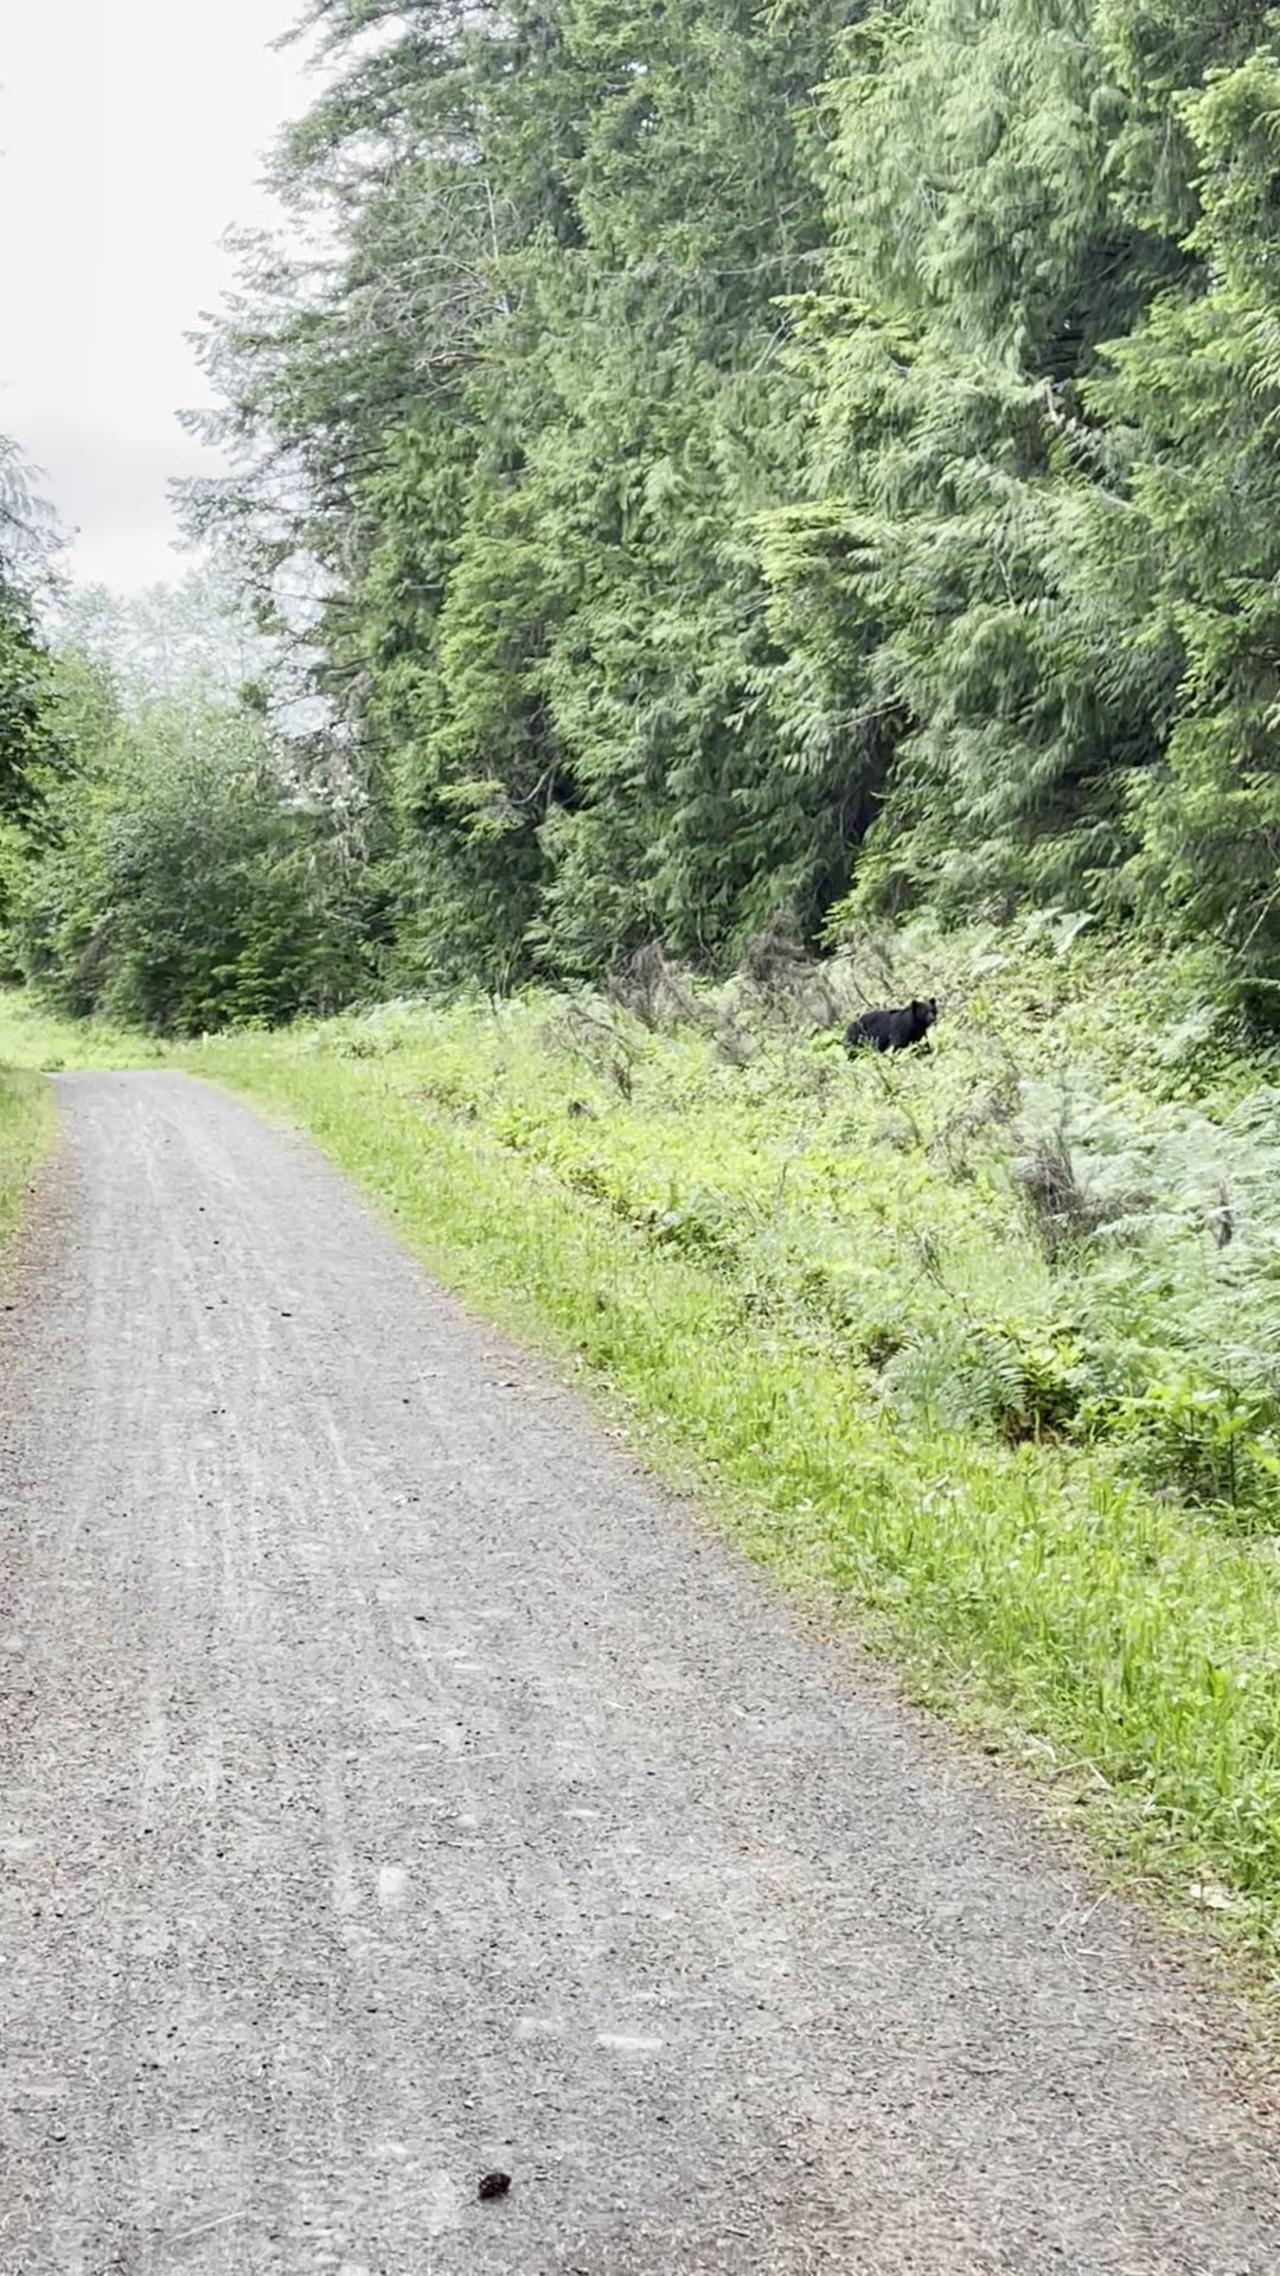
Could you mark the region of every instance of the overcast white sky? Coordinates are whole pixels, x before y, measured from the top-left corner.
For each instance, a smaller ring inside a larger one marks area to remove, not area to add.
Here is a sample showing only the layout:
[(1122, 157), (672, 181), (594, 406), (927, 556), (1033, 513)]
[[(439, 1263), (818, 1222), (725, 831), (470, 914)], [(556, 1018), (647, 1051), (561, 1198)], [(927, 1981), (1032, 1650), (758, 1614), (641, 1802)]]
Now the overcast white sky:
[(43, 488), (76, 538), (71, 563), (75, 574), (128, 592), (186, 571), (164, 489), (170, 475), (209, 470), (217, 463), (178, 428), (176, 410), (205, 400), (205, 386), (184, 336), (218, 300), (230, 274), (218, 242), (229, 225), (261, 222), (271, 211), (258, 181), (262, 156), (279, 124), (304, 108), (312, 91), (297, 50), (273, 55), (269, 42), (299, 14), (298, 0), (42, 0), (35, 6), (0, 0), (0, 425), (44, 472)]

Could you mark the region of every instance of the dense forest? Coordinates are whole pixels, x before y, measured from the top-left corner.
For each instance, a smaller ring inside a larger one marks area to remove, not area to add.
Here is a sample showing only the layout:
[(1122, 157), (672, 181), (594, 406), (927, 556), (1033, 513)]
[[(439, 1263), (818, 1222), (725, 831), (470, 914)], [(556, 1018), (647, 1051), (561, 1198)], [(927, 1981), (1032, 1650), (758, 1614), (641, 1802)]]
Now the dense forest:
[(1001, 918), (1033, 901), (1207, 948), (1221, 991), (1261, 1028), (1280, 1019), (1280, 15), (1244, 0), (909, 0), (863, 11), (848, 0), (514, 0), (497, 12), (379, 0), (314, 0), (299, 31), (321, 55), (320, 94), (275, 154), (280, 235), (242, 244), (240, 294), (202, 341), (234, 474), (190, 489), (185, 510), (254, 614), (260, 653), (242, 686), (141, 698), (101, 655), (38, 656), (18, 568), (6, 568), (0, 619), (8, 894), (13, 956), (69, 1009), (106, 1008), (179, 1030), (324, 1005), (361, 992), (598, 976), (652, 939), (700, 969), (724, 969), (768, 926), (815, 945), (878, 913)]

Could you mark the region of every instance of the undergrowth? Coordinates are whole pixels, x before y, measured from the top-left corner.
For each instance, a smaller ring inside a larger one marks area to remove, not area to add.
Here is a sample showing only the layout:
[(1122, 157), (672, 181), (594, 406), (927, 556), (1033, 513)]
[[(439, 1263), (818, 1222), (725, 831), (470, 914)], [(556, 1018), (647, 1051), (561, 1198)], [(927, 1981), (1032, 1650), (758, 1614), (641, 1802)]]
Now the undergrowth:
[(0, 1275), (8, 1260), (11, 1243), (23, 1216), (37, 1171), (53, 1142), (55, 1123), (53, 1105), (47, 1086), (31, 1070), (0, 1065)]
[[(651, 963), (608, 993), (446, 1006), (398, 1003), (281, 1035), (240, 1034), (184, 1052), (181, 1061), (302, 1125), (395, 1216), (405, 1235), (456, 1288), (621, 1393), (651, 1453), (695, 1468), (748, 1551), (792, 1582), (840, 1601), (951, 1710), (1017, 1734), (1068, 1802), (1088, 1793), (1105, 1837), (1188, 1906), (1209, 1909), (1232, 1942), (1273, 1962), (1280, 1923), (1280, 1582), (1277, 1566), (1280, 1387), (1275, 1298), (1280, 1262), (1280, 1069), (1251, 1062), (1203, 1008), (1203, 975), (1185, 965), (1153, 976), (1064, 926), (1013, 935), (900, 935), (813, 970), (764, 956), (731, 988), (699, 989)], [(846, 1059), (838, 1022), (861, 1004), (937, 992), (943, 1003), (932, 1051)], [(79, 1049), (77, 1037), (17, 1004), (0, 1021), (0, 1049), (33, 1063)], [(117, 1036), (91, 1041), (101, 1064), (139, 1054)]]

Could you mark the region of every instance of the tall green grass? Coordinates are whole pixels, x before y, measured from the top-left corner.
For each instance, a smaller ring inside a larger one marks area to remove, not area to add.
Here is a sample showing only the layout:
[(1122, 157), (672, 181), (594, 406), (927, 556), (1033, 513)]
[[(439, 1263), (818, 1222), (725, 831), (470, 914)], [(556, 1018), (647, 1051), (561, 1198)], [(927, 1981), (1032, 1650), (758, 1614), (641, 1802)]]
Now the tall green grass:
[(55, 1112), (49, 1087), (33, 1071), (0, 1065), (0, 1279), (4, 1275), (11, 1253), (13, 1241), (25, 1214), (39, 1168), (55, 1142)]

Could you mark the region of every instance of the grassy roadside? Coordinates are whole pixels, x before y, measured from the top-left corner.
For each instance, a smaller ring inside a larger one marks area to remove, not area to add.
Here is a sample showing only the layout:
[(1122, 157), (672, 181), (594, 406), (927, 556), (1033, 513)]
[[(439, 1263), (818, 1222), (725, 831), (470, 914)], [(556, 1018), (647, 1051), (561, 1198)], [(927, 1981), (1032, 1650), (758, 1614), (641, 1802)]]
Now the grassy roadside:
[(4, 1270), (12, 1240), (20, 1225), (38, 1168), (53, 1146), (56, 1126), (53, 1102), (48, 1086), (32, 1071), (0, 1064), (0, 1274)]
[[(656, 1028), (607, 1007), (542, 1000), (438, 1012), (400, 1006), (278, 1036), (236, 1035), (175, 1056), (303, 1128), (393, 1216), (403, 1235), (460, 1293), (619, 1395), (650, 1458), (696, 1473), (737, 1541), (787, 1583), (832, 1597), (950, 1714), (1002, 1735), (1070, 1810), (1086, 1803), (1097, 1843), (1148, 1877), (1164, 1899), (1271, 1973), (1280, 1932), (1280, 1587), (1271, 1518), (1268, 1425), (1255, 1400), (1248, 1436), (1189, 1375), (1172, 1422), (1157, 1398), (1218, 1315), (1269, 1317), (1270, 1227), (1219, 1252), (1177, 1182), (1185, 1162), (1217, 1192), (1224, 1162), (1242, 1193), (1274, 1167), (1253, 1126), (1254, 1091), (1228, 1060), (1185, 1106), (1185, 1049), (1123, 1099), (1125, 1050), (1107, 1054), (1128, 983), (1122, 973), (1076, 985), (1026, 961), (995, 988), (970, 969), (964, 1017), (931, 1060), (854, 1067), (796, 1022)], [(1133, 1219), (1140, 1169), (1151, 1187), (1147, 1231), (1088, 1253), (1050, 1255), (1010, 1189), (1009, 1041), (1000, 1018), (1034, 1039), (1016, 1073), (1024, 1114), (1069, 1063), (1080, 1082), (1098, 1212), (1110, 1177)], [(12, 1002), (0, 1014), (0, 1057), (121, 1064), (157, 1055), (118, 1036), (81, 1037)], [(1219, 1437), (1232, 1463), (1229, 1502), (1215, 1463)]]
[(40, 1078), (47, 1044), (20, 1033), (20, 1022), (15, 1018), (11, 1051), (0, 1046), (0, 1278), (5, 1271), (12, 1242), (21, 1225), (38, 1170), (56, 1143), (56, 1112), (50, 1086)]

